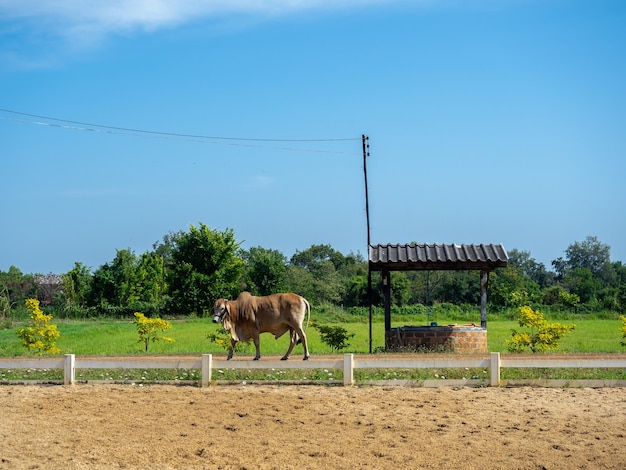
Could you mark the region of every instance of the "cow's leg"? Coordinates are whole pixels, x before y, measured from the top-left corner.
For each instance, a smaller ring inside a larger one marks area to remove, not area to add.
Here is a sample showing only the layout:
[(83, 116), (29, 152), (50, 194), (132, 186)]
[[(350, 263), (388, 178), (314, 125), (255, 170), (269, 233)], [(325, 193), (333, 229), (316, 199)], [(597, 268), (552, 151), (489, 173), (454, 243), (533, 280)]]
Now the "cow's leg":
[(310, 357), (306, 335), (301, 326), (300, 325), (296, 325), (296, 329), (295, 331), (296, 333), (303, 345), (304, 351), (304, 355), (303, 360), (308, 360), (309, 356)]
[(255, 346), (256, 350), (256, 354), (254, 360), (259, 360), (261, 356), (260, 353), (260, 341), (259, 334), (258, 332), (254, 335), (253, 339)]
[(231, 344), (227, 358), (227, 360), (233, 359), (232, 358), (234, 353), (234, 349), (236, 345), (237, 341), (231, 338)]
[(287, 360), (290, 356), (293, 349), (296, 343), (297, 339), (297, 335), (295, 331), (296, 330), (291, 329), (290, 332), (290, 344), (288, 349), (284, 356), (280, 359), (283, 360)]

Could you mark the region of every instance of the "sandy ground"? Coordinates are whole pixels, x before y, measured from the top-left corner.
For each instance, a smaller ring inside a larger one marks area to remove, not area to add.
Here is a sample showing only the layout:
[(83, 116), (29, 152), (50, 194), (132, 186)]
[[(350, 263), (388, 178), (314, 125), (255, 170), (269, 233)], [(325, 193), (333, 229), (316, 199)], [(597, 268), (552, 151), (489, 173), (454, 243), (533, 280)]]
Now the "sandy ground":
[(90, 384), (69, 386), (0, 386), (0, 469), (108, 469), (112, 468), (133, 469), (264, 469), (443, 468), (571, 469), (626, 468), (626, 389), (464, 388), (345, 387), (258, 385), (215, 386), (205, 389), (189, 386), (148, 385), (144, 386)]

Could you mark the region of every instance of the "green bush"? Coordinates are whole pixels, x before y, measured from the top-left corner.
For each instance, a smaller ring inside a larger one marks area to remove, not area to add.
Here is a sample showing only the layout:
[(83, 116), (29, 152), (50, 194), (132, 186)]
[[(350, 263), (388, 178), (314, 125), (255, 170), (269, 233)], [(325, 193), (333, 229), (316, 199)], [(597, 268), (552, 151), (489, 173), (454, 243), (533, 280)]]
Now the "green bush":
[(525, 331), (512, 330), (512, 338), (507, 341), (508, 349), (513, 352), (521, 352), (528, 347), (533, 353), (553, 349), (558, 349), (559, 345), (559, 340), (567, 333), (574, 329), (576, 325), (564, 325), (557, 323), (548, 323), (545, 319), (543, 313), (528, 306), (523, 306), (520, 310), (518, 321), (520, 326), (529, 329)]
[(349, 346), (349, 339), (355, 336), (354, 334), (349, 334), (345, 328), (338, 326), (331, 326), (319, 325), (313, 322), (312, 326), (319, 331), (322, 341), (329, 346), (330, 346), (333, 351), (339, 351)]
[(25, 303), (30, 312), (31, 325), (17, 330), (17, 334), (22, 341), (22, 345), (29, 349), (35, 350), (39, 356), (45, 353), (52, 354), (56, 354), (61, 351), (56, 346), (56, 340), (61, 336), (55, 324), (49, 323), (53, 315), (47, 315), (43, 313), (39, 307), (39, 301), (35, 299), (27, 299)]
[(172, 338), (159, 335), (158, 332), (167, 330), (172, 327), (171, 323), (165, 320), (158, 318), (147, 318), (142, 312), (134, 312), (135, 319), (134, 322), (137, 328), (138, 336), (139, 337), (138, 342), (143, 343), (145, 347), (145, 351), (148, 353), (149, 343), (158, 341), (173, 342)]

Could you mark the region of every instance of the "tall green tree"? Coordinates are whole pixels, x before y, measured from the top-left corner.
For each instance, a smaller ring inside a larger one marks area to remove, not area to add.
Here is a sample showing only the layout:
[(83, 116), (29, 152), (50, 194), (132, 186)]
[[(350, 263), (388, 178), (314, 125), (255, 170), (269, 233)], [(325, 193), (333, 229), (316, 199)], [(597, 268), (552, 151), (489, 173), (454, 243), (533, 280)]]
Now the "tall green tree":
[(279, 250), (267, 249), (260, 247), (253, 247), (248, 251), (244, 251), (242, 255), (247, 264), (246, 275), (247, 290), (256, 295), (268, 295), (279, 292), (283, 292), (285, 288), (287, 259)]
[(569, 292), (578, 295), (582, 303), (587, 303), (598, 300), (598, 295), (602, 284), (599, 278), (595, 277), (589, 268), (576, 267), (572, 269), (568, 270), (563, 280), (563, 284)]
[(30, 298), (37, 298), (37, 285), (33, 276), (29, 274), (23, 274), (20, 269), (14, 266), (10, 266), (9, 270), (5, 272), (0, 271), (0, 304), (5, 311), (5, 315), (8, 315), (9, 311), (14, 308), (22, 308), (26, 300)]
[(610, 259), (610, 247), (600, 241), (594, 236), (588, 236), (584, 241), (572, 243), (565, 251), (565, 258), (561, 257), (552, 262), (561, 283), (570, 293), (577, 295), (582, 303), (586, 304), (588, 308), (606, 308), (617, 310), (621, 307), (618, 296), (622, 276), (619, 263), (612, 263)]
[(167, 289), (165, 262), (164, 257), (154, 252), (147, 252), (140, 256), (137, 265), (135, 279), (137, 283), (136, 292), (140, 301), (158, 304), (164, 299)]
[(115, 305), (117, 294), (117, 289), (114, 276), (111, 265), (109, 263), (105, 263), (93, 272), (92, 286), (88, 303), (90, 306), (101, 307), (111, 305)]
[(172, 234), (168, 239), (171, 244), (171, 259), (168, 268), (168, 281), (170, 297), (168, 309), (172, 314), (202, 316), (209, 312), (218, 297), (236, 297), (241, 289), (241, 280), (244, 270), (244, 262), (239, 255), (240, 245), (235, 238), (233, 230), (227, 229), (221, 232), (212, 230), (201, 222), (198, 227), (191, 225), (189, 231)]
[(357, 306), (369, 306), (369, 301), (367, 279), (367, 275), (356, 275), (349, 278), (348, 284), (344, 298), (344, 305), (348, 307)]
[(312, 273), (323, 268), (324, 265), (329, 263), (332, 264), (335, 269), (338, 264), (342, 264), (343, 260), (343, 256), (329, 245), (313, 245), (303, 251), (298, 251), (292, 256), (290, 261), (291, 265), (301, 267)]
[(554, 284), (554, 273), (547, 271), (545, 265), (536, 261), (531, 255), (529, 251), (521, 251), (514, 248), (508, 252), (509, 261), (507, 267), (519, 268), (521, 272), (540, 287), (544, 288)]
[(336, 267), (341, 266), (345, 261), (343, 256), (329, 245), (314, 245), (301, 252), (296, 252), (291, 258), (287, 276), (287, 282), (290, 289), (304, 296), (311, 302), (317, 304), (327, 302), (337, 304), (342, 301), (346, 286), (341, 280)]
[(116, 295), (112, 303), (121, 306), (127, 306), (139, 300), (139, 287), (137, 271), (138, 259), (134, 252), (128, 249), (124, 249), (116, 251), (116, 256), (112, 262), (111, 267), (113, 278), (116, 288)]
[(616, 296), (618, 301), (618, 306), (620, 313), (624, 314), (626, 311), (626, 283), (618, 287)]
[(393, 304), (397, 306), (403, 306), (407, 305), (411, 295), (410, 288), (410, 282), (405, 272), (391, 272), (391, 299)]
[(116, 255), (112, 262), (103, 264), (94, 272), (91, 304), (97, 306), (101, 306), (106, 305), (120, 307), (126, 307), (139, 300), (137, 276), (137, 257), (130, 249), (116, 250)]
[(461, 304), (478, 304), (480, 293), (480, 277), (478, 271), (444, 271), (442, 274), (442, 280), (437, 293), (437, 298), (442, 302)]
[(443, 282), (444, 271), (436, 271), (429, 270), (425, 271), (411, 271), (407, 272), (407, 277), (409, 278), (411, 285), (411, 294), (410, 303), (418, 303), (429, 306), (436, 302), (441, 302), (442, 300), (438, 296), (442, 282)]
[(611, 275), (610, 246), (599, 241), (597, 237), (593, 236), (588, 236), (584, 241), (571, 243), (565, 251), (565, 259), (559, 258), (553, 261), (553, 265), (561, 278), (566, 276), (568, 270), (577, 269), (588, 269), (594, 277), (607, 281)]
[(71, 308), (83, 308), (87, 307), (87, 303), (91, 292), (93, 278), (89, 268), (80, 262), (75, 262), (74, 267), (69, 271), (62, 275), (63, 292), (67, 306)]
[(540, 301), (542, 297), (542, 292), (539, 286), (531, 277), (524, 273), (523, 268), (513, 263), (506, 267), (497, 269), (490, 275), (489, 284), (489, 301), (492, 305), (502, 307), (512, 307), (517, 308), (532, 302)]
[[(339, 280), (342, 285), (341, 289), (342, 295), (341, 303), (346, 306), (369, 306), (369, 299), (367, 291), (367, 282), (368, 264), (360, 253), (351, 253), (346, 256), (335, 257), (336, 267), (337, 273)], [(376, 287), (374, 282), (372, 282), (372, 302), (376, 305), (374, 290)]]
[[(89, 305), (102, 309), (115, 309), (121, 314), (131, 314), (138, 309), (150, 312), (160, 311), (163, 305), (167, 289), (165, 264), (163, 256), (154, 252), (147, 252), (140, 256), (135, 255), (132, 250), (117, 250), (116, 256), (112, 261), (101, 266), (95, 271), (92, 280), (89, 298)], [(72, 274), (74, 278), (79, 279), (83, 273), (79, 271)]]

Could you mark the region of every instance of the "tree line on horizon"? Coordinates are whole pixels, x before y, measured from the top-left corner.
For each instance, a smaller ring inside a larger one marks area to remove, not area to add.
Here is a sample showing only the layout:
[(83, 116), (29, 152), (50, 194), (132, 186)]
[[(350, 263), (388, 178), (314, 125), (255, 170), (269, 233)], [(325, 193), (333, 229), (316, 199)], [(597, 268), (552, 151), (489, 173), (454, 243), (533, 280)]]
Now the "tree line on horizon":
[[(255, 295), (292, 291), (304, 296), (313, 305), (333, 305), (348, 308), (369, 306), (370, 300), (367, 287), (368, 264), (361, 254), (343, 254), (328, 245), (314, 245), (288, 258), (278, 250), (257, 247), (242, 249), (232, 230), (216, 231), (201, 223), (186, 230), (168, 234), (149, 251), (139, 255), (128, 249), (117, 250), (115, 258), (94, 270), (77, 261), (69, 272), (56, 276), (25, 275), (12, 265), (7, 272), (0, 271), (0, 318), (10, 318), (11, 314), (23, 310), (26, 299), (35, 298), (58, 318), (82, 318), (104, 316), (132, 318), (136, 311), (152, 316), (207, 316), (217, 298), (236, 298), (244, 289)], [(581, 312), (611, 311), (623, 313), (626, 308), (626, 266), (620, 261), (611, 261), (609, 246), (590, 235), (584, 241), (571, 243), (563, 256), (552, 261), (552, 270), (535, 260), (528, 251), (510, 250), (508, 267), (496, 269), (490, 276), (488, 301), (490, 310), (502, 310), (531, 305)], [(479, 305), (479, 271), (404, 271), (391, 273), (392, 304), (398, 307), (438, 304)], [(379, 273), (373, 272), (371, 305), (382, 306), (383, 299)]]

